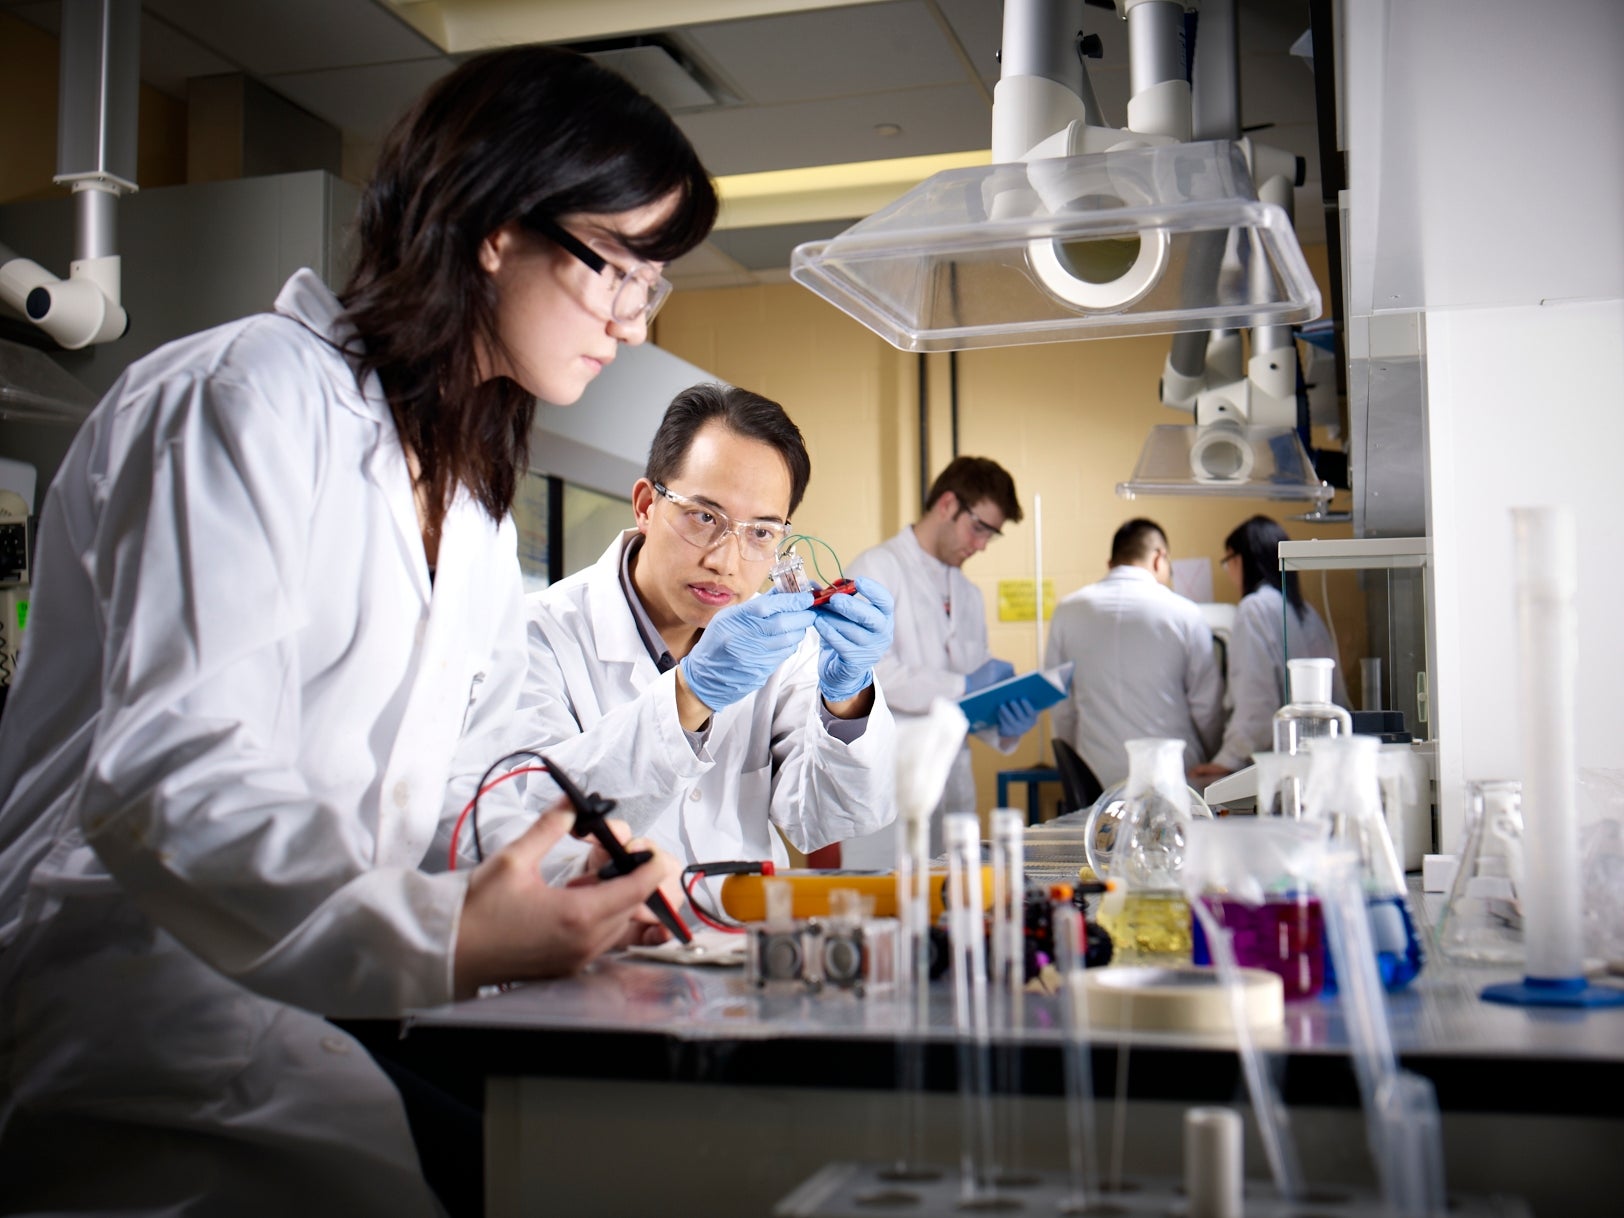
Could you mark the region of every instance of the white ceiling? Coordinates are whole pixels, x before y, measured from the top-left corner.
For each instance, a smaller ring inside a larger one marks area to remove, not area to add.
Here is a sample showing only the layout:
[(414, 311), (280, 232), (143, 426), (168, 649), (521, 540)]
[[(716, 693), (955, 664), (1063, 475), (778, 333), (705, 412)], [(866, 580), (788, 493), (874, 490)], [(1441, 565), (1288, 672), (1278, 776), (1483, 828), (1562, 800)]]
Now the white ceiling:
[[(824, 7), (831, 0), (594, 0), (590, 6), (578, 0), (438, 0), (419, 9), (520, 12), (526, 37), (549, 42), (548, 29), (568, 30), (571, 43), (628, 29), (665, 36), (723, 98), (718, 104), (667, 103), (713, 174), (723, 175), (986, 149), (990, 144), (990, 96), (997, 77), (1002, 5), (996, 0), (875, 0)], [(414, 96), (456, 62), (382, 0), (142, 0), (142, 79), (167, 94), (184, 99), (189, 76), (245, 72), (343, 131), (352, 162), (365, 163), (387, 126)], [(1308, 181), (1297, 191), (1296, 221), (1305, 244), (1324, 237), (1312, 73), (1289, 48), (1308, 29), (1308, 0), (1238, 0), (1241, 49), (1241, 121), (1264, 141), (1306, 158)], [(783, 279), (793, 244), (843, 230), (850, 219), (718, 231), (709, 243), (670, 270), (675, 281), (711, 284)], [(1090, 77), (1108, 123), (1124, 125), (1128, 86), (1126, 26), (1112, 10), (1089, 6), (1083, 28), (1101, 37), (1105, 55), (1089, 62)], [(0, 8), (53, 32), (59, 25), (59, 0), (0, 0)], [(657, 30), (647, 26), (649, 12), (668, 24)]]

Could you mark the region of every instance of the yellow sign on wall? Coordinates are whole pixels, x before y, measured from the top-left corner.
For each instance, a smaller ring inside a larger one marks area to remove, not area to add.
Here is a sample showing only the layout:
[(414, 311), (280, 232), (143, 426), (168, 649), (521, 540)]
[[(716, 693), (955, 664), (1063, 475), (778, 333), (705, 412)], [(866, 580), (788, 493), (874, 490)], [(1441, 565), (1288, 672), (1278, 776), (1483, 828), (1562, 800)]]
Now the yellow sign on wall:
[[(1035, 621), (1036, 599), (1035, 580), (1000, 580), (997, 585), (998, 595), (998, 620), (1002, 622)], [(1052, 580), (1044, 579), (1043, 584), (1043, 615), (1045, 620), (1051, 619), (1055, 603), (1055, 594)]]

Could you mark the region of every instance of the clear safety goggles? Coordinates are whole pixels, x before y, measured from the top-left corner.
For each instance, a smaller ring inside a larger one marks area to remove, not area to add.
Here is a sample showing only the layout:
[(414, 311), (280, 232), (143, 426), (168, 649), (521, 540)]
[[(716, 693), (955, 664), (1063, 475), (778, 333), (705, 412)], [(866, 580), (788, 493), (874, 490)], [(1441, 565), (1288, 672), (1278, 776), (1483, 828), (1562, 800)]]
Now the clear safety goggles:
[(674, 530), (691, 544), (708, 551), (719, 545), (732, 533), (738, 540), (741, 556), (748, 560), (759, 561), (772, 559), (788, 534), (790, 526), (788, 521), (752, 520), (735, 522), (720, 509), (672, 491), (656, 481), (653, 485), (655, 491), (679, 509), (673, 520)]
[(610, 314), (616, 321), (648, 325), (673, 290), (671, 283), (649, 264), (640, 262), (628, 270), (614, 264), (547, 217), (531, 216), (524, 223), (546, 237), (588, 267), (598, 277), (603, 293), (610, 298)]

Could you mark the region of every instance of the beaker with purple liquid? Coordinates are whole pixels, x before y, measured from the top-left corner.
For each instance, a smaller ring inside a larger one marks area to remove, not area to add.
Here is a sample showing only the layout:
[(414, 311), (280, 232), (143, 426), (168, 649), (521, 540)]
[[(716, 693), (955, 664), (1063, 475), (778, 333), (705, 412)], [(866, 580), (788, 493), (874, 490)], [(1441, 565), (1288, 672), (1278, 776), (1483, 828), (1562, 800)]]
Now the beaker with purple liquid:
[[(1323, 913), (1318, 897), (1305, 893), (1272, 894), (1259, 904), (1220, 894), (1208, 893), (1198, 898), (1221, 926), (1229, 932), (1237, 965), (1267, 970), (1282, 978), (1284, 998), (1287, 1002), (1315, 998), (1324, 986), (1326, 957)], [(1213, 961), (1201, 920), (1192, 916), (1192, 961), (1198, 965), (1210, 965)]]

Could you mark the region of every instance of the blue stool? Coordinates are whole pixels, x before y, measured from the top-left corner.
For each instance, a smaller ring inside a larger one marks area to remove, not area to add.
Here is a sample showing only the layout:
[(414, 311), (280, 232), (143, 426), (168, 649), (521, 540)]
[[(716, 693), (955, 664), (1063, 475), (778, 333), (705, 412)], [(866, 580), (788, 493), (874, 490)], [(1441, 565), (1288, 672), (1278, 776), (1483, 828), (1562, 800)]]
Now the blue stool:
[(1052, 767), (1029, 767), (997, 771), (997, 807), (1011, 807), (1009, 800), (1009, 787), (1012, 782), (1024, 782), (1027, 786), (1027, 817), (1029, 825), (1037, 825), (1041, 820), (1040, 785), (1045, 782), (1060, 783), (1060, 771)]

